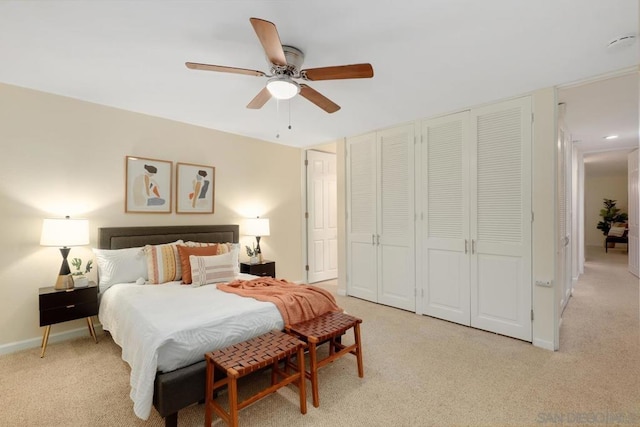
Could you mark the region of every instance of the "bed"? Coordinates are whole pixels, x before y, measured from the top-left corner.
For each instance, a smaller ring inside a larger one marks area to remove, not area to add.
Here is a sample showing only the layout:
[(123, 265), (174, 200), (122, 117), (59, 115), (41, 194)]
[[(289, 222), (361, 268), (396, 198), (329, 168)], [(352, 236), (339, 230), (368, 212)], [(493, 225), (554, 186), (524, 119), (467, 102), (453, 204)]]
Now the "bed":
[[(283, 329), (282, 318), (273, 304), (253, 300), (217, 291), (214, 285), (210, 285), (193, 288), (175, 283), (139, 286), (134, 283), (120, 283), (101, 291), (100, 318), (104, 328), (110, 332), (115, 342), (123, 348), (123, 358), (132, 367), (131, 396), (134, 401), (134, 410), (140, 418), (147, 418), (152, 404), (165, 420), (165, 426), (177, 426), (178, 410), (204, 400), (205, 390), (205, 370), (204, 353), (236, 341), (259, 335), (271, 329)], [(114, 227), (99, 229), (99, 248), (112, 250), (170, 243), (178, 240), (200, 242), (238, 242), (239, 225), (203, 225), (195, 226)], [(185, 351), (180, 342), (186, 333), (182, 330), (168, 333), (160, 339), (152, 338), (155, 332), (145, 330), (162, 323), (171, 326), (172, 321), (156, 314), (139, 314), (127, 304), (150, 304), (163, 313), (169, 313), (188, 321), (185, 306), (194, 312), (213, 312), (212, 318), (198, 318), (197, 329), (193, 324), (184, 326), (189, 331), (190, 339), (202, 342), (200, 347)], [(223, 329), (232, 331), (231, 335), (218, 336), (220, 322), (226, 322)], [(217, 309), (209, 310), (208, 298), (221, 302)], [(141, 316), (151, 316), (151, 326), (137, 326), (143, 324)], [(142, 343), (141, 347), (131, 351), (128, 344), (132, 341)], [(198, 295), (195, 302), (187, 302), (185, 294)], [(122, 322), (135, 326), (115, 327)], [(126, 314), (114, 314), (116, 309)], [(233, 334), (242, 329), (241, 335)], [(114, 321), (123, 317), (130, 319)], [(172, 302), (167, 303), (167, 294)], [(233, 308), (231, 315), (227, 308)]]

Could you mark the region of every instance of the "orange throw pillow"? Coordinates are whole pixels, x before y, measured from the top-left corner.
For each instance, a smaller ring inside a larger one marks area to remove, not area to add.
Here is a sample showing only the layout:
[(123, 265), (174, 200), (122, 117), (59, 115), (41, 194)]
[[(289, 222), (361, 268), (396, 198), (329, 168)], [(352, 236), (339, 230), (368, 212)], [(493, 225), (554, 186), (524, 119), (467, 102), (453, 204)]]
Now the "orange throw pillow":
[(179, 255), (182, 268), (182, 284), (191, 284), (192, 282), (191, 269), (189, 257), (190, 255), (201, 256), (207, 256), (218, 255), (218, 245), (212, 245), (210, 246), (196, 247), (178, 246)]

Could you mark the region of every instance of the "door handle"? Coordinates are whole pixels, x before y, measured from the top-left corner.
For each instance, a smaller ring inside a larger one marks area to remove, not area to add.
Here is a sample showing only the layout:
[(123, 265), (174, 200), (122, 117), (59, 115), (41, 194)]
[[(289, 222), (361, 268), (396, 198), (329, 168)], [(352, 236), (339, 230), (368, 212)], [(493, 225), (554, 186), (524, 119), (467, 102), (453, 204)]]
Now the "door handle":
[(375, 245), (375, 234), (372, 234), (372, 245)]
[(380, 235), (377, 235), (377, 244), (379, 247), (380, 243)]
[(467, 239), (464, 239), (464, 253), (467, 254), (468, 252), (468, 243)]
[(475, 254), (475, 241), (473, 238), (471, 241), (471, 253), (474, 254)]

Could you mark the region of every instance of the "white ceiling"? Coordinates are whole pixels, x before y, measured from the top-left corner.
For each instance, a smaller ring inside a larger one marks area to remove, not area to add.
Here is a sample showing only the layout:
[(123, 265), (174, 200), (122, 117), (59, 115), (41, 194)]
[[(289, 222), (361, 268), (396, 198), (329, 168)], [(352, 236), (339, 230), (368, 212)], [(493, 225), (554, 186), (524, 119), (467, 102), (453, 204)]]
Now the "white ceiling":
[[(607, 50), (608, 41), (623, 34), (638, 32), (638, 0), (548, 0), (526, 1), (399, 0), (383, 4), (369, 0), (286, 1), (213, 1), (0, 1), (0, 82), (16, 85), (293, 146), (308, 146), (420, 118), (428, 117), (560, 84), (564, 84), (638, 65), (638, 44), (628, 49)], [(303, 68), (370, 62), (375, 70), (374, 79), (312, 82), (308, 84), (341, 106), (342, 110), (330, 115), (299, 96), (290, 101), (292, 130), (287, 130), (289, 111), (287, 102), (280, 103), (279, 115), (273, 99), (260, 110), (249, 110), (244, 107), (262, 88), (266, 79), (241, 75), (189, 70), (183, 64), (189, 61), (268, 71), (264, 53), (248, 19), (256, 16), (276, 23), (282, 43), (297, 47), (307, 54)], [(584, 140), (598, 137), (585, 134)]]
[[(637, 69), (629, 72), (562, 88), (558, 92), (559, 101), (565, 104), (564, 118), (574, 144), (585, 156), (585, 173), (589, 176), (602, 176), (627, 173), (627, 154), (633, 149), (638, 147), (639, 113), (639, 87)], [(603, 139), (609, 135), (618, 135), (617, 139), (610, 140)]]

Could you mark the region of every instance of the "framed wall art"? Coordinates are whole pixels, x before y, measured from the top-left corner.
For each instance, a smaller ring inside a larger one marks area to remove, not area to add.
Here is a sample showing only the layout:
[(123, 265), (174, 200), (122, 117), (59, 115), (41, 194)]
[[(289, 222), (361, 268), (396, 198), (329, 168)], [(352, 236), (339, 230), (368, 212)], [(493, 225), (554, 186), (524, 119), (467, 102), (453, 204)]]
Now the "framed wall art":
[(176, 184), (177, 188), (176, 203), (176, 212), (180, 214), (183, 213), (214, 213), (215, 183), (215, 168), (211, 166), (183, 163), (178, 162), (176, 169)]
[(171, 213), (172, 209), (172, 171), (173, 163), (168, 161), (130, 156), (126, 156), (125, 165), (125, 212), (156, 213)]

